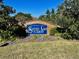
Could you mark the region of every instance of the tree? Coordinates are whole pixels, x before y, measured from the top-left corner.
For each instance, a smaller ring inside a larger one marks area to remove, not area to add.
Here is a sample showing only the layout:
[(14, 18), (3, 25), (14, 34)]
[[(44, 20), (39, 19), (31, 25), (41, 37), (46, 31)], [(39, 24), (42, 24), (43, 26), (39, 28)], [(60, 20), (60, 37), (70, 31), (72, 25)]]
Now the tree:
[(32, 18), (31, 14), (27, 14), (20, 12), (15, 15), (15, 19), (20, 22), (24, 22), (28, 20), (32, 20)]
[(48, 9), (46, 12), (46, 19), (49, 20), (50, 20), (51, 13)]
[(46, 18), (46, 15), (41, 15), (39, 18), (39, 20), (44, 20), (45, 22)]
[(53, 8), (51, 12), (53, 15), (55, 12)]
[[(58, 23), (61, 23), (59, 24), (61, 27), (66, 28), (68, 30), (66, 32), (73, 37), (72, 38), (79, 39), (79, 36), (78, 35), (79, 35), (79, 0), (65, 0), (64, 3), (58, 8), (58, 13), (57, 14), (59, 14), (59, 16), (58, 16), (58, 21), (60, 21)], [(65, 25), (65, 26), (62, 26), (62, 25)], [(63, 24), (61, 25), (61, 24)], [(61, 16), (61, 17), (60, 17)]]
[(55, 24), (56, 22), (56, 14), (54, 9), (52, 9), (51, 12), (50, 21)]
[(54, 9), (50, 10), (52, 11), (47, 10), (45, 14), (46, 15), (42, 15), (38, 18), (41, 20), (52, 22), (54, 23), (55, 21), (55, 15), (56, 17)]
[(0, 38), (6, 39), (10, 39), (11, 38), (15, 35), (12, 34), (14, 34), (13, 32), (18, 26), (18, 22), (13, 18), (15, 17), (12, 17), (9, 15), (15, 13), (15, 11), (12, 7), (4, 5), (3, 0), (0, 0)]

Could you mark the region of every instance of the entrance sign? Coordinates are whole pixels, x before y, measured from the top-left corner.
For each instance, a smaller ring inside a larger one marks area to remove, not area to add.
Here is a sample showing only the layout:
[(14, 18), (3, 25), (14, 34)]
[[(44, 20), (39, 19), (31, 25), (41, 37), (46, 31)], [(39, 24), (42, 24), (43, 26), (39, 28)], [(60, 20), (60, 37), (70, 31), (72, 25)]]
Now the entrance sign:
[(47, 25), (41, 24), (29, 24), (31, 25), (27, 25), (26, 31), (27, 29), (28, 33), (33, 34), (47, 34)]

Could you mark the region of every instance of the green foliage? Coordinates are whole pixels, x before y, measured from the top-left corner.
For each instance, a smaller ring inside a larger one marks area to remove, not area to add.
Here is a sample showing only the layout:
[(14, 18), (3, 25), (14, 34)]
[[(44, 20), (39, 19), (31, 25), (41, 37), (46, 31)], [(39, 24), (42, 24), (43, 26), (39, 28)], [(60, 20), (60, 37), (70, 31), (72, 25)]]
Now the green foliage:
[(47, 10), (45, 14), (46, 15), (41, 15), (39, 18), (39, 20), (47, 21), (52, 22), (54, 23), (55, 21), (55, 13), (54, 9), (50, 10)]
[(64, 34), (61, 36), (67, 39), (72, 39), (70, 38), (75, 39), (79, 39), (79, 6), (78, 8), (79, 4), (79, 1), (77, 0), (65, 0), (63, 4), (58, 8), (57, 16), (55, 17), (57, 17), (56, 22), (61, 28), (65, 28), (66, 30)]
[[(54, 11), (54, 9), (51, 10), (51, 11), (47, 10), (46, 15), (43, 16), (41, 16), (41, 19), (44, 19), (45, 21), (49, 21), (60, 26), (62, 31), (62, 27), (65, 31), (64, 31), (64, 34), (62, 35), (62, 38), (64, 35), (67, 35), (64, 37), (65, 38), (67, 37), (68, 39), (70, 38), (71, 39), (72, 36), (72, 39), (79, 39), (79, 0), (64, 0), (64, 2), (58, 8), (57, 12)], [(56, 32), (55, 30), (51, 30), (51, 32), (54, 35), (54, 32)], [(53, 33), (52, 32), (53, 32)], [(62, 33), (63, 33), (63, 32)]]
[(56, 24), (57, 24), (63, 28), (68, 28), (72, 23), (73, 25), (74, 19), (72, 17), (72, 19), (68, 17), (65, 16), (63, 17), (60, 18), (60, 17), (56, 20)]
[(39, 20), (41, 20), (46, 21), (46, 15), (41, 15), (39, 18)]
[(64, 13), (63, 14), (67, 16), (74, 17), (76, 22), (78, 19), (79, 21), (79, 16), (78, 18), (79, 14), (79, 0), (65, 0), (64, 5)]
[(20, 12), (19, 13), (18, 12), (16, 16), (15, 14), (15, 18), (17, 21), (24, 22), (22, 21), (32, 20), (32, 18), (31, 14), (27, 14)]
[(69, 33), (71, 33), (72, 37), (75, 39), (79, 39), (79, 22), (77, 22), (75, 23), (69, 27), (70, 31)]
[(12, 40), (12, 41), (16, 39), (14, 35), (14, 32), (13, 32), (18, 26), (18, 21), (15, 20), (15, 18), (10, 16), (10, 14), (16, 13), (15, 12), (15, 11), (12, 7), (4, 5), (4, 3), (2, 2), (0, 2), (1, 3), (0, 6), (1, 7), (0, 10), (0, 38), (3, 40)]
[[(72, 20), (74, 18), (74, 20), (73, 23), (69, 27), (68, 29), (71, 31), (69, 32), (73, 39), (79, 39), (79, 7), (78, 7), (79, 6), (79, 1), (78, 0), (75, 0), (75, 1), (73, 0), (73, 1), (70, 0), (70, 1), (65, 1), (65, 3), (64, 3), (66, 5), (66, 11), (65, 12), (68, 12), (66, 13), (68, 17), (68, 16), (71, 17)], [(70, 7), (70, 8), (67, 7)], [(69, 9), (69, 10), (68, 10)], [(65, 13), (64, 13), (65, 14)]]
[[(4, 40), (12, 40), (12, 41), (16, 39), (16, 37), (23, 37), (28, 36), (28, 33), (26, 33), (25, 28), (22, 26), (18, 25), (18, 22), (24, 22), (27, 20), (32, 20), (32, 18), (31, 14), (27, 14), (23, 13), (19, 12), (21, 13), (16, 13), (18, 14), (13, 17), (9, 15), (12, 14), (16, 12), (15, 9), (12, 8), (12, 7), (4, 5), (3, 1), (1, 1), (0, 4), (0, 37), (1, 41)], [(25, 23), (23, 23), (23, 24), (24, 24)]]
[(52, 28), (50, 31), (50, 35), (56, 35), (54, 34), (58, 33), (57, 28)]
[(41, 35), (35, 35), (32, 37), (34, 41), (34, 39), (37, 39), (41, 37)]
[(50, 16), (51, 14), (49, 10), (46, 11), (46, 16), (47, 20), (50, 20)]
[[(4, 40), (14, 40), (11, 38), (14, 38), (14, 32), (13, 31), (18, 27), (17, 23), (13, 20), (6, 20), (2, 18), (0, 20), (0, 37)], [(11, 19), (12, 19), (12, 18), (11, 17)]]
[(72, 36), (70, 34), (66, 33), (62, 33), (61, 37), (63, 37), (65, 39), (72, 39)]
[(20, 26), (17, 27), (19, 28), (16, 28), (13, 32), (16, 37), (23, 38), (30, 35), (28, 34), (30, 33), (26, 33), (25, 29), (26, 30), (24, 27)]
[(17, 38), (13, 38), (15, 37), (13, 36), (11, 31), (6, 31), (0, 30), (0, 35), (1, 39), (6, 40), (4, 41), (11, 40), (12, 41), (16, 39)]

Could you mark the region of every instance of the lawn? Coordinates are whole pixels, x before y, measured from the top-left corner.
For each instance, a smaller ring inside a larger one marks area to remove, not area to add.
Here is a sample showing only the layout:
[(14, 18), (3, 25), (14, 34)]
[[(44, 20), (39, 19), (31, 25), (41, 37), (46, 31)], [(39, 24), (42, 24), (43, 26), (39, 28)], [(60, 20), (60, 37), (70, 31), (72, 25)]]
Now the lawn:
[(75, 41), (60, 40), (56, 40), (56, 41), (42, 42), (26, 42), (13, 45), (4, 47), (0, 47), (0, 59), (79, 59), (79, 42)]

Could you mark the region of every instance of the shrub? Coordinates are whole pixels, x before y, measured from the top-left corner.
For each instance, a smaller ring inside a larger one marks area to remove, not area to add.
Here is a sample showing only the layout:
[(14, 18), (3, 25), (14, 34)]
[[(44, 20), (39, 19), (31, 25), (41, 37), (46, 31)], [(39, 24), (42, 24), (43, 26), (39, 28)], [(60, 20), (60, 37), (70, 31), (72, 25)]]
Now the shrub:
[(66, 33), (62, 33), (61, 37), (63, 37), (65, 39), (72, 39), (72, 36), (70, 34)]
[(37, 39), (41, 37), (41, 35), (35, 35), (31, 38), (36, 39)]
[(9, 40), (13, 40), (12, 41), (16, 39), (17, 38), (13, 38), (15, 37), (13, 36), (11, 31), (6, 31), (0, 30), (0, 37), (2, 41), (6, 40), (5, 41)]
[(50, 35), (54, 35), (59, 32), (56, 30), (58, 28), (52, 28), (50, 31)]
[(26, 28), (25, 28), (21, 26), (17, 26), (19, 27), (14, 30), (14, 34), (15, 36), (20, 38), (24, 38), (30, 35), (29, 33), (26, 33)]

